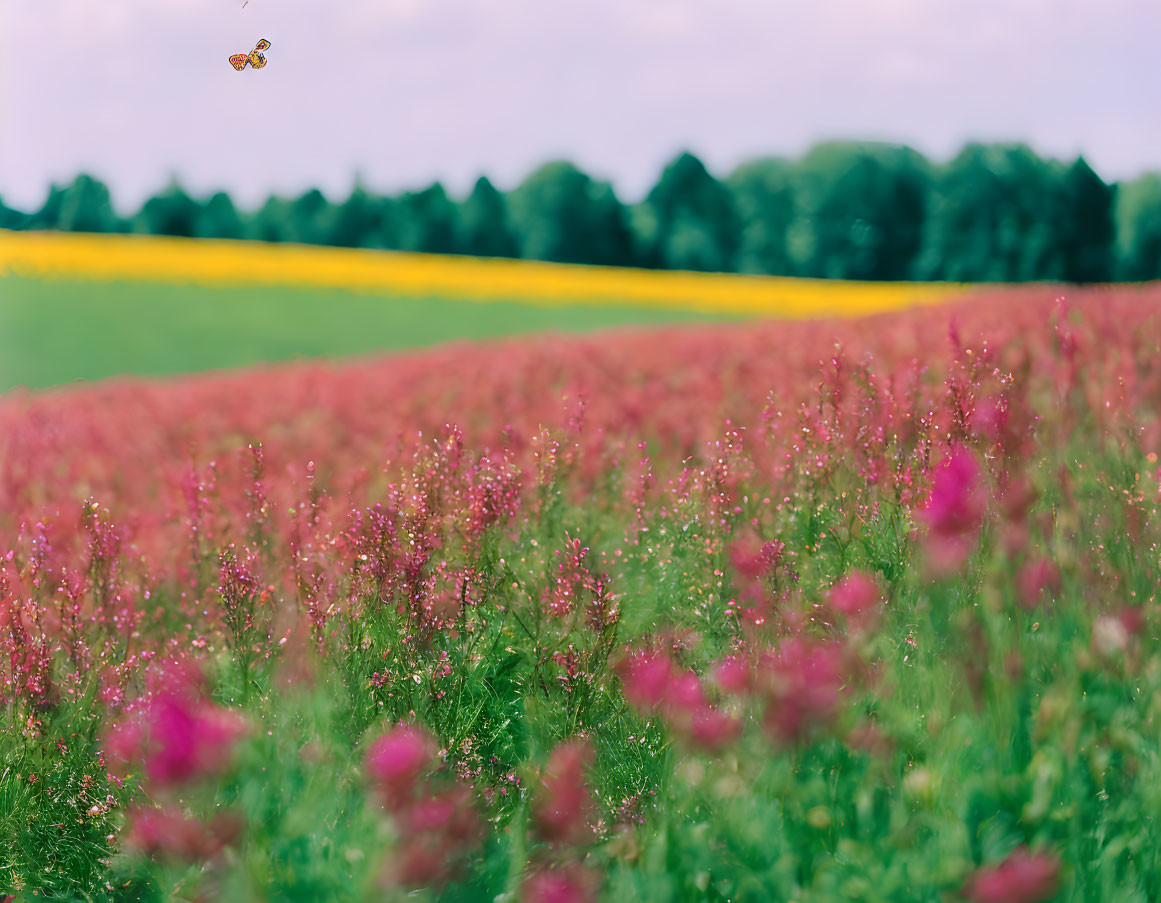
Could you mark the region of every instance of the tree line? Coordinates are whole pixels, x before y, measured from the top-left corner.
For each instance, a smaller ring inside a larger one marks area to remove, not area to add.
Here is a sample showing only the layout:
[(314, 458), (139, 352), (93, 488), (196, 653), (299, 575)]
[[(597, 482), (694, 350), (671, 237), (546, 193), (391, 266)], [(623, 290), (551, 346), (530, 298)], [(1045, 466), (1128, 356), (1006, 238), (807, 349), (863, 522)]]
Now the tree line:
[(1106, 184), (1081, 157), (1070, 164), (1042, 158), (1020, 144), (968, 144), (952, 161), (938, 165), (906, 146), (830, 141), (796, 159), (768, 158), (748, 162), (720, 180), (694, 155), (684, 152), (670, 163), (642, 202), (626, 205), (608, 184), (563, 161), (547, 163), (507, 193), (482, 176), (465, 199), (451, 198), (441, 183), (388, 198), (357, 184), (346, 199), (333, 203), (316, 188), (294, 198), (271, 197), (256, 210), (240, 211), (226, 192), (198, 200), (174, 182), (127, 218), (116, 214), (107, 186), (92, 176), (80, 175), (68, 187), (52, 186), (41, 209), (26, 213), (0, 205), (0, 228), (127, 232), (529, 259), (588, 264), (869, 280), (1038, 281), (1091, 282), (1161, 278), (1161, 175), (1149, 174), (1123, 184)]

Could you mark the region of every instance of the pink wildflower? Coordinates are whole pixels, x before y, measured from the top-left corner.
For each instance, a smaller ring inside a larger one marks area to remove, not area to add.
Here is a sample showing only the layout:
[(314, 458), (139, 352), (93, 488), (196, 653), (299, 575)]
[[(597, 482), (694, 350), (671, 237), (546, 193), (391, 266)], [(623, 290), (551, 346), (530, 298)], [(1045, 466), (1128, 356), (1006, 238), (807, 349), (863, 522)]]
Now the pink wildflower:
[(534, 814), (538, 832), (547, 841), (578, 845), (591, 839), (590, 819), (594, 810), (593, 801), (584, 775), (592, 761), (592, 749), (586, 740), (571, 740), (557, 747), (552, 753), (541, 780), (541, 791), (537, 797)]
[(1020, 592), (1019, 604), (1028, 609), (1035, 608), (1045, 593), (1052, 598), (1058, 595), (1061, 589), (1061, 573), (1052, 560), (1045, 556), (1023, 564), (1018, 576), (1018, 584)]
[(367, 750), (364, 763), (364, 768), (368, 776), (377, 783), (389, 805), (395, 806), (413, 795), (417, 780), (430, 764), (435, 752), (435, 741), (423, 730), (407, 726), (401, 726), (376, 739)]
[(742, 727), (741, 720), (725, 713), (709, 705), (705, 705), (693, 712), (688, 729), (691, 741), (700, 748), (710, 752), (720, 750), (737, 740), (741, 733)]
[(974, 903), (1041, 903), (1052, 898), (1058, 891), (1060, 863), (1053, 855), (1031, 853), (1024, 847), (1019, 847), (999, 866), (977, 870), (965, 886), (964, 895)]
[(593, 870), (576, 867), (539, 871), (525, 881), (523, 887), (523, 898), (526, 903), (592, 903), (595, 899), (599, 882), (598, 877)]
[(780, 561), (784, 544), (780, 542), (768, 541), (759, 546), (738, 539), (729, 546), (729, 553), (733, 567), (742, 577), (752, 580), (759, 578), (770, 573)]
[(752, 683), (751, 669), (748, 662), (739, 655), (731, 655), (723, 658), (714, 665), (711, 672), (713, 681), (723, 692), (738, 696), (744, 695), (750, 690)]
[(665, 708), (670, 717), (676, 714), (690, 714), (704, 707), (708, 704), (701, 682), (697, 675), (691, 671), (685, 671), (671, 675), (665, 702)]
[(953, 450), (935, 472), (928, 504), (918, 515), (930, 527), (926, 543), (930, 565), (938, 575), (949, 575), (962, 567), (977, 542), (986, 507), (986, 497), (983, 490), (981, 469), (974, 456), (960, 446)]
[(879, 587), (871, 576), (861, 571), (854, 571), (832, 587), (828, 595), (828, 602), (834, 610), (846, 616), (848, 621), (857, 620), (871, 613), (882, 597)]
[(667, 657), (647, 652), (638, 652), (629, 657), (619, 669), (626, 699), (634, 707), (644, 712), (650, 712), (660, 707), (667, 697), (673, 677), (673, 665)]
[[(678, 670), (667, 657), (639, 651), (622, 664), (621, 673), (626, 699), (642, 713), (660, 713), (675, 730), (697, 746), (710, 751), (718, 749), (736, 739), (741, 730), (741, 721), (721, 712), (710, 704), (701, 680), (695, 672)], [(744, 681), (748, 678), (745, 663), (731, 664), (726, 666), (727, 680)]]
[[(184, 687), (164, 688), (145, 701), (131, 714), (116, 724), (107, 736), (106, 747), (111, 754), (126, 762), (144, 761), (146, 777), (160, 786), (172, 786), (219, 773), (227, 766), (234, 745), (244, 732), (245, 726), (240, 716), (205, 699), (197, 688), (187, 683)], [(160, 680), (173, 686), (176, 679), (170, 675)]]
[(220, 813), (207, 824), (186, 816), (177, 806), (167, 806), (159, 809), (140, 809), (130, 814), (129, 829), (125, 839), (126, 847), (157, 858), (174, 861), (191, 862), (212, 859), (238, 836), (242, 825), (236, 816)]
[(162, 784), (181, 783), (203, 774), (214, 774), (226, 764), (233, 744), (243, 731), (239, 717), (210, 703), (195, 703), (185, 697), (174, 694), (156, 698), (150, 710), (150, 754), (146, 761), (146, 772), (149, 779)]
[(765, 718), (767, 730), (780, 742), (794, 742), (802, 738), (813, 726), (825, 724), (832, 720), (845, 683), (844, 652), (838, 644), (812, 644), (794, 637), (783, 642), (777, 653), (766, 657), (763, 663), (768, 702)]

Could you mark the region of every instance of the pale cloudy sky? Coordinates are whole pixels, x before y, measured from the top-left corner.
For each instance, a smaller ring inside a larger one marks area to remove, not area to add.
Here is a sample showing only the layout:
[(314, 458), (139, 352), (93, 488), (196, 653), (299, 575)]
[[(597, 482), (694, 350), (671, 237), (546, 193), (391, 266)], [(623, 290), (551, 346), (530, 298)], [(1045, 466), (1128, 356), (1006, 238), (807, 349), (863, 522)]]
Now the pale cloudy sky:
[[(822, 137), (862, 137), (906, 142), (939, 159), (948, 157), (967, 139), (1025, 140), (1045, 155), (1070, 157), (1082, 151), (1107, 179), (1161, 167), (1161, 0), (249, 0), (132, 0), (0, 0), (0, 197), (13, 206), (38, 206), (50, 181), (67, 182), (81, 169), (109, 181), (120, 208), (133, 208), (174, 174), (195, 194), (225, 188), (248, 206), (272, 191), (291, 194), (316, 185), (333, 198), (346, 195), (356, 171), (379, 191), (421, 186), (437, 178), (462, 191), (483, 171), (508, 188), (542, 161), (567, 156), (636, 199), (678, 149), (690, 148), (722, 175), (743, 159), (770, 153), (797, 154)], [(266, 69), (235, 72), (226, 57), (249, 50), (260, 36), (272, 41)]]

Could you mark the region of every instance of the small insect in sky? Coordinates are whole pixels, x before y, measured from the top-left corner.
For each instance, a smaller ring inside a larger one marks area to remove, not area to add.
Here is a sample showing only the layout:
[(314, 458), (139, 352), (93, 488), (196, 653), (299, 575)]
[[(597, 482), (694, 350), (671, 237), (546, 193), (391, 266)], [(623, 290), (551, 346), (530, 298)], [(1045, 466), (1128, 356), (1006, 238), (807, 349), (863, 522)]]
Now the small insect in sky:
[(229, 57), (229, 61), (236, 70), (242, 71), (248, 63), (255, 69), (259, 69), (265, 66), (267, 62), (265, 56), (260, 52), (270, 48), (270, 41), (263, 39), (258, 42), (253, 51), (248, 54), (237, 54)]

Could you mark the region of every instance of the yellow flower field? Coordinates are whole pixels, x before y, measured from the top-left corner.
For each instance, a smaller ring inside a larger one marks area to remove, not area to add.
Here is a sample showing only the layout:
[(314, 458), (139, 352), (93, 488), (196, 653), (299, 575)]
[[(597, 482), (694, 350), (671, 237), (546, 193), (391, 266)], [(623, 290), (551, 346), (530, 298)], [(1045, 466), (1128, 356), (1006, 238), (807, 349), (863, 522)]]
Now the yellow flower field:
[(501, 300), (541, 305), (620, 305), (711, 313), (796, 318), (820, 315), (856, 316), (939, 302), (968, 290), (968, 286), (943, 283), (876, 283), (628, 269), (294, 245), (163, 237), (0, 231), (0, 272), (32, 278), (83, 278), (103, 281), (138, 280), (164, 283), (211, 285), (285, 285), (334, 288), (415, 297), (444, 297), (483, 302)]

